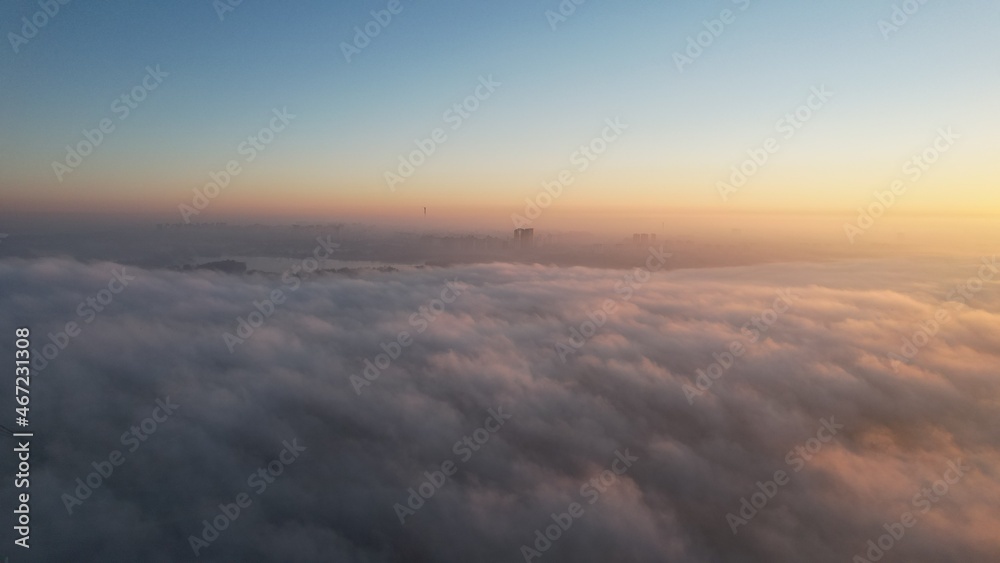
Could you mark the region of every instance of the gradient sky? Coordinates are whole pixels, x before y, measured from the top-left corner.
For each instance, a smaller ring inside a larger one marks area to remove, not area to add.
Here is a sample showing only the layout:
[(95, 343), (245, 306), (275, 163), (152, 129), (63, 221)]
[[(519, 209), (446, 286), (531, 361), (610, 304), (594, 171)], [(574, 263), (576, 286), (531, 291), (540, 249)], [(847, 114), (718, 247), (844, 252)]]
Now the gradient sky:
[[(579, 145), (600, 134), (605, 118), (620, 117), (631, 129), (556, 202), (559, 209), (756, 211), (803, 210), (848, 214), (900, 177), (907, 158), (931, 144), (938, 128), (952, 126), (962, 139), (900, 201), (894, 213), (1000, 214), (994, 169), (1000, 127), (998, 5), (990, 0), (927, 3), (887, 41), (877, 23), (892, 14), (892, 1), (752, 1), (745, 12), (734, 1), (694, 2), (587, 1), (553, 31), (544, 11), (558, 8), (558, 1), (401, 2), (404, 10), (349, 65), (339, 47), (388, 2), (268, 2), (245, 0), (221, 21), (209, 0), (177, 4), (142, 0), (131, 2), (69, 3), (16, 54), (6, 41), (0, 54), (0, 195), (5, 211), (126, 211), (179, 220), (178, 206), (237, 154), (237, 145), (269, 122), (272, 109), (286, 107), (298, 117), (198, 220), (210, 220), (242, 213), (277, 216), (405, 215), (422, 206), (478, 209), (502, 226), (545, 181), (555, 179)], [(776, 121), (805, 101), (811, 88), (823, 84), (837, 95), (727, 204), (715, 189), (752, 147), (773, 135)], [(480, 76), (492, 75), (503, 86), (394, 194), (385, 186), (384, 173), (443, 121), (443, 112), (473, 92)], [(103, 118), (112, 118), (117, 130), (61, 184), (50, 164)], [(737, 17), (694, 64), (679, 73), (672, 58), (703, 25), (729, 7)], [(171, 74), (127, 119), (119, 121), (110, 108), (114, 99), (140, 83), (149, 64)], [(0, 7), (3, 35), (20, 30), (22, 18), (39, 10), (36, 2), (17, 0)]]

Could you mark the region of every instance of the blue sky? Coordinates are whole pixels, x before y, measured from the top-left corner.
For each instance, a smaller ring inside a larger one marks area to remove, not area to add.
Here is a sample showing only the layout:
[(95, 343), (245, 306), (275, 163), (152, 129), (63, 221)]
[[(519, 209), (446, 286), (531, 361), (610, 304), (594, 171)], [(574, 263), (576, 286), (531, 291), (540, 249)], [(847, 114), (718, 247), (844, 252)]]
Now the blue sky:
[[(339, 47), (387, 1), (282, 3), (246, 0), (220, 21), (211, 1), (168, 3), (151, 1), (86, 3), (70, 2), (15, 55), (6, 43), (0, 54), (0, 121), (4, 159), (0, 189), (28, 198), (33, 193), (57, 195), (71, 186), (55, 183), (50, 163), (110, 113), (111, 101), (140, 82), (148, 65), (160, 65), (170, 76), (68, 181), (107, 197), (124, 188), (141, 195), (184, 194), (207, 173), (228, 161), (241, 140), (264, 125), (272, 108), (287, 107), (300, 118), (253, 173), (262, 182), (284, 176), (291, 191), (306, 177), (352, 199), (385, 197), (383, 173), (441, 122), (442, 112), (472, 92), (480, 76), (492, 75), (503, 85), (450, 140), (414, 186), (443, 198), (484, 177), (511, 181), (516, 195), (561, 168), (574, 147), (596, 135), (604, 118), (619, 116), (633, 125), (626, 143), (604, 163), (608, 171), (692, 179), (665, 184), (665, 194), (693, 201), (747, 149), (771, 133), (775, 121), (803, 101), (811, 86), (825, 84), (838, 93), (835, 102), (821, 112), (789, 150), (789, 170), (857, 161), (890, 174), (908, 153), (929, 141), (936, 126), (963, 124), (973, 139), (962, 166), (982, 167), (997, 147), (988, 126), (1000, 125), (994, 93), (998, 84), (998, 5), (985, 0), (954, 4), (930, 0), (888, 41), (876, 23), (891, 16), (894, 2), (753, 0), (744, 12), (735, 1), (695, 2), (587, 1), (553, 31), (544, 12), (558, 9), (559, 2), (400, 2), (404, 10), (348, 65)], [(692, 66), (679, 73), (671, 56), (728, 7), (737, 17)], [(3, 33), (19, 30), (21, 18), (39, 10), (37, 2), (17, 0), (0, 9)], [(628, 194), (640, 201), (649, 187)], [(595, 179), (594, 196), (608, 185)]]

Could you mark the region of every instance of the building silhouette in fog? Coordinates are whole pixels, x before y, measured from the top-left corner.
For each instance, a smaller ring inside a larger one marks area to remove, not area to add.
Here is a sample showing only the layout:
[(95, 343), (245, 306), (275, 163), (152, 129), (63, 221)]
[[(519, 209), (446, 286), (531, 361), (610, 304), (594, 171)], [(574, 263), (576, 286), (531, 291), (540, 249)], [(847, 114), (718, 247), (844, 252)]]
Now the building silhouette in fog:
[(514, 230), (514, 249), (528, 249), (533, 247), (533, 235), (534, 231), (533, 228), (520, 228)]
[(634, 245), (639, 246), (644, 246), (656, 242), (656, 234), (646, 233), (635, 233), (632, 237), (632, 241)]

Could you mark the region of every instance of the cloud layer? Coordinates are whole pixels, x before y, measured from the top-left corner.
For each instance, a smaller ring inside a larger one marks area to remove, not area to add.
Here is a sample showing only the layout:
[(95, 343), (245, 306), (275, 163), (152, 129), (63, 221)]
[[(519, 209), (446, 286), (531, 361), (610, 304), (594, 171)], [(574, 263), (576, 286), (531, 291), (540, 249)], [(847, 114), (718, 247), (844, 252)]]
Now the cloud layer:
[[(134, 278), (122, 292), (100, 296), (121, 265), (44, 259), (0, 261), (0, 327), (31, 326), (35, 353), (71, 321), (81, 330), (32, 380), (32, 475), (33, 545), (28, 560), (173, 561), (194, 559), (190, 539), (242, 492), (252, 501), (199, 555), (205, 561), (491, 562), (524, 560), (522, 545), (540, 551), (534, 561), (849, 562), (909, 510), (917, 519), (891, 547), (886, 561), (995, 561), (1000, 493), (1000, 361), (1000, 299), (993, 281), (968, 289), (983, 264), (965, 261), (873, 261), (654, 272), (644, 284), (644, 272), (495, 264), (310, 278), (294, 289), (278, 278), (125, 269)], [(287, 298), (232, 354), (223, 338), (278, 288)], [(116, 449), (125, 460), (69, 515), (65, 498)], [(449, 460), (455, 474), (401, 524), (398, 506)], [(258, 494), (247, 478), (276, 460), (294, 439), (306, 449)], [(131, 452), (122, 437), (167, 398), (178, 406)], [(753, 516), (734, 528), (730, 517), (780, 470), (789, 477)], [(584, 513), (543, 552), (535, 536), (576, 501)], [(375, 378), (364, 379), (364, 368), (399, 339), (404, 330), (410, 340)], [(943, 494), (934, 494), (934, 485), (957, 460), (970, 469)], [(923, 326), (933, 333), (907, 362), (892, 361)], [(639, 459), (608, 484), (599, 479), (624, 452)], [(610, 299), (616, 306), (589, 339), (588, 320)], [(844, 427), (828, 442), (815, 441), (824, 418)], [(933, 332), (925, 322), (943, 309), (950, 314)], [(487, 422), (491, 408), (510, 415), (501, 426)], [(0, 343), (6, 357), (13, 357), (13, 334)], [(15, 490), (6, 479), (2, 496), (12, 504)], [(795, 297), (787, 307), (776, 301), (785, 289)], [(457, 292), (441, 295), (450, 280)]]

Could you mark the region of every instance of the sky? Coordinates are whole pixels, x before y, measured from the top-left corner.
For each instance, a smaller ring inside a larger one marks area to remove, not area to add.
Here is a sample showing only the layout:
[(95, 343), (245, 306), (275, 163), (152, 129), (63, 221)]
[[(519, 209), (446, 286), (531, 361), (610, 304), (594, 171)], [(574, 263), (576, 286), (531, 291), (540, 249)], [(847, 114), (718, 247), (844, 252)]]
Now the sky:
[[(560, 2), (399, 2), (401, 8), (367, 45), (347, 57), (344, 48), (388, 1), (279, 3), (248, 0), (220, 14), (212, 2), (167, 3), (137, 2), (68, 3), (25, 43), (11, 38), (40, 7), (31, 1), (6, 2), (0, 12), (6, 42), (0, 57), (0, 199), (4, 215), (68, 212), (139, 215), (180, 222), (180, 207), (234, 159), (241, 170), (195, 221), (247, 216), (270, 218), (411, 217), (427, 206), (503, 226), (563, 170), (572, 175), (548, 219), (609, 213), (627, 216), (688, 211), (718, 213), (805, 212), (852, 217), (898, 178), (909, 186), (892, 211), (897, 216), (927, 214), (996, 216), (1000, 209), (993, 171), (1000, 115), (994, 94), (1000, 83), (996, 28), (999, 7), (992, 1), (926, 2), (894, 31), (879, 26), (893, 16), (893, 1), (584, 2), (564, 18), (553, 18)], [(721, 198), (718, 185), (771, 137), (778, 147), (739, 190)], [(115, 127), (78, 166), (59, 175), (52, 167), (106, 118)], [(904, 166), (950, 128), (956, 139), (918, 181), (910, 182)], [(283, 109), (295, 116), (251, 162), (239, 147)], [(445, 137), (407, 179), (390, 186), (386, 176), (439, 128)], [(807, 103), (814, 88), (832, 93), (789, 138), (779, 131), (779, 120)], [(623, 131), (584, 170), (573, 154), (605, 132), (606, 119), (621, 123)], [(165, 74), (127, 116), (114, 101), (143, 83), (149, 67)], [(481, 81), (495, 84), (460, 123), (448, 110), (476, 92)], [(707, 26), (717, 30), (702, 52), (679, 68), (677, 58)], [(730, 9), (729, 23), (711, 23)]]

